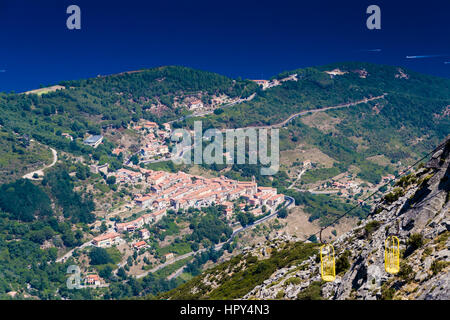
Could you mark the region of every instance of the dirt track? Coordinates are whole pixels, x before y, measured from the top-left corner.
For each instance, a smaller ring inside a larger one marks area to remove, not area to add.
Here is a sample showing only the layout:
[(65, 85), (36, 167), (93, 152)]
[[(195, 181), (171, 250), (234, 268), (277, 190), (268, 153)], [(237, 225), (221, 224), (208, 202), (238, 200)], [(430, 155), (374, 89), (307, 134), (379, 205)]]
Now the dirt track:
[[(22, 177), (25, 179), (36, 180), (40, 180), (44, 175), (44, 170), (51, 167), (55, 165), (58, 159), (56, 150), (52, 148), (50, 148), (52, 152), (53, 156), (53, 162), (49, 165), (42, 168), (26, 174)], [(34, 174), (36, 174), (40, 177), (38, 178), (33, 178)]]
[(337, 105), (318, 109), (306, 110), (290, 115), (287, 119), (279, 123), (270, 125), (262, 126), (253, 126), (241, 128), (238, 129), (260, 128), (262, 129), (264, 128), (268, 129), (273, 128), (279, 128), (284, 126), (289, 122), (296, 118), (296, 117), (308, 114), (313, 113), (321, 112), (329, 110), (344, 108), (376, 100), (384, 98), (386, 94), (383, 94), (383, 95), (375, 97), (369, 98), (364, 98), (364, 99), (353, 102)]

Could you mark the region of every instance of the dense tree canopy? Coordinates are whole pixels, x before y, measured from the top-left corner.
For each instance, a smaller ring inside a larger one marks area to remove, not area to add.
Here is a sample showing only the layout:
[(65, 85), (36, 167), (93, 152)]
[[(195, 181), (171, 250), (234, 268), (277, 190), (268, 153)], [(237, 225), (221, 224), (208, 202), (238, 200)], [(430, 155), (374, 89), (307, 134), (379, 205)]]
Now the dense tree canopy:
[(52, 214), (51, 203), (48, 196), (40, 187), (35, 185), (27, 179), (22, 179), (12, 183), (0, 185), (0, 208), (6, 212), (11, 213), (11, 218), (13, 218), (28, 222), (33, 221), (38, 216), (48, 216)]
[(85, 195), (83, 196), (73, 190), (74, 186), (71, 178), (67, 172), (62, 167), (58, 167), (48, 173), (42, 183), (49, 186), (52, 194), (56, 199), (59, 205), (62, 207), (64, 216), (71, 219), (74, 222), (80, 222), (89, 223), (94, 221), (95, 217), (92, 212), (95, 208), (93, 201)]

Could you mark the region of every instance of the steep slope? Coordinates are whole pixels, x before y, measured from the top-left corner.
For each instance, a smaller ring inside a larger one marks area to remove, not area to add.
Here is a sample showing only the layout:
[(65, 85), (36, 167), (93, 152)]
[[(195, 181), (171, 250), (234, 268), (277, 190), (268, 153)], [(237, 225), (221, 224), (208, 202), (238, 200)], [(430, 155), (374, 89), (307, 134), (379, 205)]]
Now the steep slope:
[[(337, 277), (334, 282), (322, 282), (319, 273), (318, 247), (306, 254), (291, 257), (291, 261), (284, 266), (277, 262), (280, 252), (287, 255), (293, 247), (299, 248), (306, 245), (287, 235), (279, 235), (266, 243), (260, 243), (254, 248), (248, 248), (241, 256), (205, 272), (184, 285), (166, 294), (163, 298), (189, 298), (193, 292), (196, 298), (290, 299), (450, 299), (449, 272), (450, 222), (449, 218), (450, 200), (450, 136), (435, 151), (430, 161), (423, 167), (397, 181), (393, 192), (385, 195), (372, 215), (359, 226), (336, 240), (333, 244), (336, 251), (336, 269)], [(394, 276), (384, 272), (384, 241), (390, 234), (400, 238), (401, 260), (400, 272)], [(259, 280), (251, 284), (255, 287), (246, 294), (242, 294), (242, 288), (233, 284), (248, 277), (248, 273)], [(269, 277), (264, 277), (268, 270), (263, 268), (267, 265), (279, 266)], [(218, 292), (226, 293), (219, 296)]]
[[(290, 277), (298, 277), (304, 285), (297, 286), (285, 286), (286, 279), (279, 276), (285, 270), (279, 270), (265, 286), (255, 288), (246, 298), (274, 298), (280, 290), (285, 290), (285, 298), (305, 297), (304, 290), (312, 286), (319, 288), (323, 297), (329, 299), (446, 299), (450, 298), (449, 275), (449, 247), (450, 243), (448, 239), (450, 226), (449, 215), (450, 203), (449, 199), (450, 185), (450, 139), (447, 139), (424, 167), (412, 174), (397, 181), (397, 192), (386, 195), (371, 218), (367, 220), (359, 227), (346, 234), (333, 243), (337, 256), (336, 265), (338, 276), (336, 281), (324, 284), (320, 283), (319, 267), (317, 263), (305, 271), (293, 274)], [(388, 235), (396, 235), (400, 240), (400, 246), (402, 254), (401, 269), (397, 275), (389, 275), (384, 270), (384, 241)], [(280, 283), (268, 288), (275, 281)]]

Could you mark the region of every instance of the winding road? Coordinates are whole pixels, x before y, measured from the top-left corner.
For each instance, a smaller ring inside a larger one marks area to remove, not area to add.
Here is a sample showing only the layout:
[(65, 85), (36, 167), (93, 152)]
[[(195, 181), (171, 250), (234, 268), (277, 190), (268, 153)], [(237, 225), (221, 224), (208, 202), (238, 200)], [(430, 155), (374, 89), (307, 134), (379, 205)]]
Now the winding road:
[[(235, 229), (229, 239), (225, 242), (215, 245), (214, 249), (219, 250), (227, 243), (232, 242), (235, 236), (244, 231), (266, 221), (272, 218), (277, 215), (278, 211), (276, 211), (256, 221), (252, 224), (242, 227)], [(161, 269), (178, 261), (194, 255), (198, 253), (203, 252), (210, 248), (205, 248), (197, 251), (196, 252), (192, 251), (188, 253), (178, 256), (160, 265), (141, 274), (136, 276), (137, 279), (144, 277), (150, 273), (153, 273)], [(291, 197), (285, 195), (285, 204), (284, 208), (289, 208), (293, 204), (295, 200)], [(180, 268), (175, 272), (181, 274)], [(172, 274), (172, 278), (174, 277)]]
[[(53, 158), (53, 160), (51, 164), (42, 168), (26, 174), (22, 177), (25, 179), (36, 180), (40, 180), (44, 175), (44, 170), (51, 167), (55, 165), (58, 159), (56, 150), (52, 148), (50, 148), (52, 152)], [(40, 177), (36, 178), (32, 177), (36, 174)]]
[[(241, 128), (241, 129), (256, 128), (279, 128), (284, 126), (291, 121), (296, 118), (303, 115), (348, 107), (384, 98), (388, 94), (384, 94), (376, 97), (362, 99), (357, 101), (318, 109), (306, 110), (290, 115), (287, 119), (279, 123), (265, 126), (254, 126)], [(221, 249), (226, 243), (230, 243), (238, 234), (246, 230), (264, 222), (272, 218), (277, 215), (278, 211), (276, 211), (262, 218), (249, 225), (235, 229), (229, 239), (225, 242), (215, 245), (215, 250)], [(174, 263), (201, 252), (209, 250), (205, 248), (194, 252), (193, 251), (176, 257), (145, 272), (135, 277), (136, 279), (142, 278), (151, 273), (153, 273)], [(26, 178), (36, 180), (32, 177), (36, 173), (41, 176), (43, 176), (43, 170), (52, 166), (57, 162), (57, 154), (55, 150), (51, 149), (55, 160), (48, 166), (36, 171), (34, 171), (24, 176)], [(289, 208), (294, 202), (294, 198), (285, 195), (285, 204), (284, 208)], [(73, 250), (71, 250), (62, 257), (57, 260), (57, 262), (63, 261), (72, 255)], [(184, 266), (169, 276), (172, 278), (176, 277), (182, 273)], [(302, 172), (298, 175), (297, 180), (288, 188), (293, 188), (299, 191), (303, 191), (294, 187), (295, 183), (299, 180), (301, 176), (306, 170), (302, 170)], [(253, 96), (227, 105), (230, 106), (245, 101), (251, 100)], [(200, 115), (190, 115), (170, 122), (183, 120), (190, 117), (198, 116)], [(83, 247), (90, 245), (90, 242), (83, 244)], [(153, 162), (160, 162), (162, 159), (158, 160)], [(124, 162), (129, 164), (129, 160)]]
[[(303, 115), (326, 111), (331, 110), (344, 108), (357, 105), (362, 103), (366, 103), (372, 101), (382, 99), (388, 94), (386, 92), (382, 95), (370, 98), (366, 98), (353, 102), (346, 103), (333, 106), (326, 107), (317, 109), (305, 110), (291, 115), (286, 119), (280, 123), (268, 125), (260, 126), (252, 126), (240, 128), (239, 129), (257, 128), (261, 129), (280, 128), (284, 126), (291, 121), (296, 118)], [(228, 129), (223, 129), (226, 130)]]

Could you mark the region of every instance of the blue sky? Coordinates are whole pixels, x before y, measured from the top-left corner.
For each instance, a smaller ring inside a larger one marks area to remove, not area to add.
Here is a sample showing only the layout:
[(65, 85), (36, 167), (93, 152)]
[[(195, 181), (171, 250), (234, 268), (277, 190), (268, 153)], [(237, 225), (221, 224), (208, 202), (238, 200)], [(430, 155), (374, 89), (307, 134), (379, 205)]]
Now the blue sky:
[[(421, 72), (450, 78), (450, 51), (450, 0), (406, 1), (349, 0), (333, 1), (316, 0), (238, 1), (234, 0), (222, 1), (131, 0), (123, 1), (83, 0), (0, 1), (0, 91), (14, 91), (19, 92), (62, 81), (165, 65), (182, 65), (216, 72), (234, 77), (251, 78), (267, 78), (285, 70), (343, 61), (363, 61), (403, 66)], [(66, 7), (76, 3), (81, 9), (82, 30), (68, 30), (66, 26)], [(376, 3), (381, 9), (381, 30), (367, 30), (366, 25), (366, 7)], [(417, 56), (409, 59), (405, 56)]]

